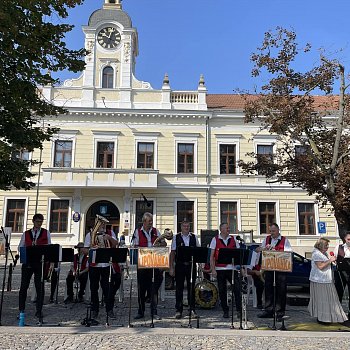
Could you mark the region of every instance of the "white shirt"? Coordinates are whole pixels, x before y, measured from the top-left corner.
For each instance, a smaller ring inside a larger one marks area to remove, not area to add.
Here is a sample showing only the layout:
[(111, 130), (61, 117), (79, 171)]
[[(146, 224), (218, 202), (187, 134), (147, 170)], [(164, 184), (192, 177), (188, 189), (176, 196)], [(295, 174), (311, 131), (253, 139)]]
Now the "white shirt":
[[(288, 252), (292, 252), (292, 248), (288, 239), (285, 237), (284, 247), (284, 251)], [(278, 241), (282, 239), (281, 233), (277, 238), (273, 238), (271, 235), (271, 241), (270, 245), (273, 247), (275, 247), (277, 245)], [(261, 247), (265, 248), (266, 246), (266, 238), (267, 238), (266, 236), (261, 245)]]
[(322, 283), (332, 283), (333, 279), (332, 268), (331, 270), (331, 265), (329, 265), (322, 270), (317, 267), (316, 262), (320, 262), (329, 261), (329, 256), (325, 255), (319, 250), (315, 248), (314, 249), (312, 253), (311, 264), (311, 268), (309, 280), (313, 282)]
[[(153, 245), (151, 239), (151, 235), (153, 227), (147, 232), (144, 228), (143, 226), (141, 229), (144, 233), (146, 238), (147, 238), (147, 247), (152, 247)], [(132, 246), (136, 247), (139, 246), (139, 231), (140, 230), (136, 229), (133, 236), (132, 241)], [(157, 229), (156, 231), (157, 233), (157, 237), (160, 237), (161, 234), (160, 233)]]
[(350, 258), (350, 247), (348, 247), (346, 243), (342, 244), (338, 244), (335, 248), (334, 250), (334, 254), (337, 258), (338, 255), (338, 252), (339, 246), (343, 246), (345, 255), (344, 257), (346, 258)]
[[(184, 245), (188, 247), (190, 242), (190, 238), (193, 234), (195, 236), (196, 246), (197, 247), (199, 247), (199, 244), (197, 236), (190, 232), (189, 234), (185, 235), (181, 233), (181, 236), (184, 242)], [(178, 235), (175, 235), (172, 240), (171, 249), (173, 251), (175, 251), (177, 249), (176, 244), (176, 236)]]
[[(91, 241), (91, 233), (89, 232), (86, 236), (85, 238), (84, 245), (86, 247), (90, 247)], [(98, 263), (94, 266), (99, 267), (109, 267), (109, 263)], [(116, 239), (116, 237), (113, 231), (111, 236), (115, 241)]]
[[(37, 229), (36, 235), (35, 233), (35, 229), (33, 228), (31, 229), (33, 240), (34, 241), (36, 241), (39, 236), (41, 232), (41, 228)], [(25, 231), (22, 235), (20, 242), (18, 246), (18, 252), (20, 252), (20, 248), (23, 247), (25, 247)], [(47, 230), (47, 234), (48, 244), (51, 244), (51, 236), (49, 230)]]
[[(221, 232), (219, 235), (219, 239), (221, 239), (227, 247), (228, 241), (230, 238), (235, 240), (236, 248), (240, 248), (240, 244), (239, 243), (234, 236), (228, 235), (225, 239), (221, 236)], [(233, 269), (233, 265), (232, 264), (228, 264), (225, 266), (216, 266), (215, 269), (218, 270), (231, 270)], [(211, 250), (215, 250), (216, 248), (216, 237), (213, 237), (210, 244), (210, 248)], [(235, 265), (234, 268), (234, 269), (239, 270), (239, 265)]]

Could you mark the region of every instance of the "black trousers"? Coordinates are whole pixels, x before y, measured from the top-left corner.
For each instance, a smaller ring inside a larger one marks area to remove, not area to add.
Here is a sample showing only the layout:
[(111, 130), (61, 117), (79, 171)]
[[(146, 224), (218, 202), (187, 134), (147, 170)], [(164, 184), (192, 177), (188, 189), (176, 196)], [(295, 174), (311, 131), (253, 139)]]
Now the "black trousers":
[[(232, 272), (233, 270), (217, 270), (217, 280), (220, 300), (222, 309), (225, 312), (229, 311), (229, 309), (227, 301), (227, 280), (232, 286)], [(234, 284), (233, 289), (236, 308), (236, 312), (241, 310), (241, 300), (240, 296), (238, 272), (234, 271)]]
[(36, 312), (41, 314), (44, 296), (44, 287), (41, 282), (42, 272), (42, 266), (39, 262), (31, 265), (23, 264), (22, 265), (21, 284), (19, 294), (19, 311), (25, 311), (25, 305), (27, 297), (27, 291), (29, 287), (32, 275), (34, 274), (34, 282), (37, 296), (36, 307)]
[[(344, 271), (335, 271), (334, 275), (335, 281), (335, 285), (340, 303), (342, 302), (343, 297), (346, 286), (348, 286), (348, 290), (350, 290), (350, 272)], [(350, 312), (350, 298), (349, 300), (349, 314)]]
[[(79, 286), (78, 297), (81, 298), (84, 296), (88, 278), (88, 273), (82, 273), (84, 274), (79, 274), (78, 280), (79, 282)], [(73, 286), (75, 281), (75, 275), (74, 277), (72, 273), (69, 273), (66, 279), (67, 292), (67, 296), (70, 298), (73, 298), (74, 296)]]
[(99, 312), (99, 297), (98, 293), (100, 284), (101, 286), (105, 302), (107, 312), (113, 309), (114, 304), (114, 300), (115, 294), (119, 288), (121, 283), (121, 277), (120, 273), (112, 273), (111, 279), (111, 285), (109, 285), (109, 281), (110, 267), (91, 267), (90, 265), (89, 272), (90, 283), (91, 299), (91, 311)]
[[(279, 315), (284, 315), (285, 311), (286, 303), (287, 285), (286, 280), (286, 272), (275, 272), (276, 276), (276, 313)], [(273, 314), (273, 308), (274, 290), (273, 286), (274, 272), (272, 271), (266, 271), (264, 275), (265, 281), (265, 311)]]
[(152, 286), (153, 270), (154, 270), (154, 275), (153, 296), (153, 300), (151, 300), (151, 309), (154, 315), (157, 313), (158, 291), (162, 283), (163, 279), (163, 273), (158, 269), (139, 269), (137, 270), (138, 292), (138, 301), (139, 307), (138, 314), (144, 314), (145, 308), (146, 292), (148, 296), (152, 296)]
[(176, 263), (175, 268), (176, 293), (176, 302), (175, 307), (177, 312), (183, 312), (183, 297), (184, 283), (186, 279), (187, 291), (187, 296), (188, 304), (192, 310), (196, 309), (195, 308), (195, 290), (194, 286), (196, 279), (196, 267), (194, 264), (192, 273), (193, 285), (191, 285), (191, 264)]

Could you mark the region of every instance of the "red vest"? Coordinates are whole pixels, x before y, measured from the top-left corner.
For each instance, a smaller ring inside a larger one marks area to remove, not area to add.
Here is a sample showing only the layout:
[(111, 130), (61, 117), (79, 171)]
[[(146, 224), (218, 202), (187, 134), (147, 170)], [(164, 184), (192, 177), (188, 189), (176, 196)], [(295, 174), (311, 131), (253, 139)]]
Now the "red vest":
[[(141, 228), (139, 228), (138, 231), (139, 243), (139, 247), (148, 247), (148, 241), (146, 236), (145, 235), (145, 234)], [(151, 234), (151, 238), (152, 246), (157, 237), (157, 232), (156, 228), (152, 227)]]
[[(85, 255), (82, 260), (82, 262), (80, 266), (80, 271), (82, 271), (86, 269), (87, 268), (88, 256)], [(79, 254), (75, 254), (74, 257), (74, 271), (77, 271), (78, 265)]]
[[(282, 236), (281, 238), (276, 245), (275, 248), (276, 251), (284, 251), (284, 246), (286, 238)], [(266, 245), (272, 244), (271, 243), (272, 239), (270, 234), (266, 238)]]
[(235, 240), (233, 236), (229, 236), (228, 242), (226, 246), (222, 239), (219, 238), (219, 234), (215, 237), (216, 241), (216, 246), (214, 255), (215, 257), (215, 266), (220, 267), (225, 267), (228, 265), (226, 264), (218, 264), (217, 262), (219, 254), (219, 249), (224, 248), (229, 248), (233, 249), (236, 248), (236, 244)]
[[(46, 229), (42, 228), (41, 227), (40, 233), (36, 240), (35, 244), (38, 245), (47, 245), (48, 243), (48, 232)], [(25, 236), (25, 245), (26, 247), (34, 245), (33, 244), (34, 236), (33, 238), (31, 229), (24, 232)]]

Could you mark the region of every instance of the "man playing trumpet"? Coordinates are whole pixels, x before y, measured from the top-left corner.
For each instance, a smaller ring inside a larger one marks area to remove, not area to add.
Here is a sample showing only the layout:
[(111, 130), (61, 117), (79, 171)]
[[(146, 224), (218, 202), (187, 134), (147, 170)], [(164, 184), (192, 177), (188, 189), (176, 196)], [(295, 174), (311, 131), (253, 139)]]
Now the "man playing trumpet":
[[(95, 263), (89, 265), (89, 273), (91, 297), (91, 310), (93, 319), (97, 318), (99, 313), (99, 294), (98, 296), (99, 285), (101, 285), (105, 301), (106, 309), (109, 318), (115, 318), (113, 311), (114, 297), (113, 293), (109, 293), (109, 276), (110, 270), (109, 263)], [(117, 248), (118, 242), (114, 232), (111, 231), (110, 234), (106, 234), (106, 221), (101, 221), (98, 230), (98, 241), (108, 248)], [(121, 279), (120, 274), (120, 270), (118, 264), (113, 264), (113, 274), (112, 279), (114, 285), (112, 289), (114, 293), (119, 288)], [(85, 238), (84, 246), (96, 249), (103, 247), (97, 243), (92, 241), (96, 235), (95, 232), (89, 232)], [(119, 286), (117, 285), (119, 280)]]
[[(158, 292), (163, 280), (163, 273), (158, 269), (137, 269), (138, 293), (138, 302), (139, 306), (137, 316), (136, 314), (135, 319), (139, 319), (144, 318), (146, 294), (151, 295), (153, 272), (154, 274), (153, 297), (151, 301), (151, 311), (155, 319), (160, 319), (157, 313)], [(145, 212), (142, 219), (143, 224), (141, 228), (135, 230), (132, 240), (132, 245), (135, 247), (152, 247), (157, 239), (161, 237), (160, 233), (153, 225), (153, 216), (151, 213)]]

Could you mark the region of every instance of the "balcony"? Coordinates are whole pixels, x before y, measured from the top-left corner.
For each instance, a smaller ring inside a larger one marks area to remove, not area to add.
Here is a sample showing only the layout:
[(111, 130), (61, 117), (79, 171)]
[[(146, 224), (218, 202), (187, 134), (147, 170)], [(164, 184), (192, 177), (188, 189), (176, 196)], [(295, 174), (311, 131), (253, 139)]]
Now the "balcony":
[(43, 172), (41, 186), (47, 188), (157, 188), (158, 174), (158, 170), (148, 169), (107, 169), (97, 168), (93, 169), (81, 168), (46, 168), (41, 171)]

